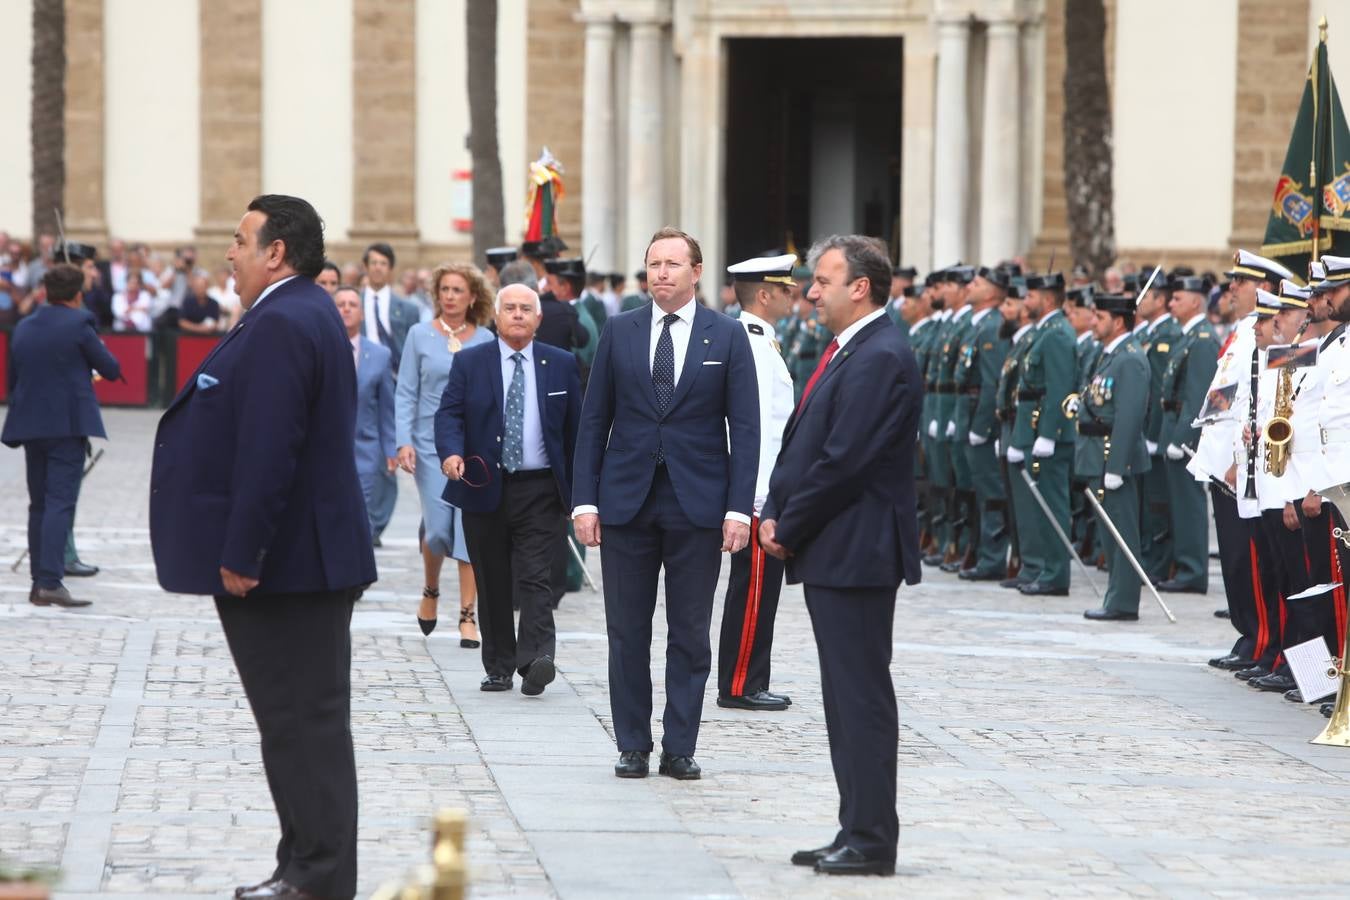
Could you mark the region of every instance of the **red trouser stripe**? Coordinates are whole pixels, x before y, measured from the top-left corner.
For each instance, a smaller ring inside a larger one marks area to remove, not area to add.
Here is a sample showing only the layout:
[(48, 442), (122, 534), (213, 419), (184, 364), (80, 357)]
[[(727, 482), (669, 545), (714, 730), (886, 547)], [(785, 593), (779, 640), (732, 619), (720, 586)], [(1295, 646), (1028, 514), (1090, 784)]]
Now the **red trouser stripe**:
[(1334, 534), (1334, 521), (1328, 515), (1328, 530), (1331, 576), (1333, 583), (1341, 583), (1341, 586), (1334, 589), (1333, 593), (1336, 627), (1337, 655), (1343, 655), (1346, 627), (1347, 601), (1338, 549), (1338, 542)]
[(762, 594), (765, 557), (758, 536), (759, 518), (752, 518), (750, 542), (751, 556), (751, 568), (740, 644), (731, 686), (731, 693), (734, 697), (743, 695), (757, 625)]
[(1251, 563), (1251, 578), (1258, 622), (1258, 630), (1253, 659), (1260, 659), (1269, 645), (1270, 634), (1266, 608), (1257, 555), (1257, 550), (1254, 539), (1249, 538), (1249, 547)]

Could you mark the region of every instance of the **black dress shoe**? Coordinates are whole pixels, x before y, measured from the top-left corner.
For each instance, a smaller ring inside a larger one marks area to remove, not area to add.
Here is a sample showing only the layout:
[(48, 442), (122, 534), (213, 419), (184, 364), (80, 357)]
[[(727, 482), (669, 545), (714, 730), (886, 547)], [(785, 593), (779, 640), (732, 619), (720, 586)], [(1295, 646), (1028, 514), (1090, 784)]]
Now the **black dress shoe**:
[(244, 897), (262, 889), (269, 887), (279, 879), (272, 877), (265, 881), (253, 885), (237, 887), (234, 892), (234, 898)]
[(981, 571), (977, 569), (963, 569), (958, 572), (958, 577), (964, 580), (971, 581), (1002, 581), (1006, 573), (1003, 571)]
[(1229, 654), (1229, 655), (1209, 660), (1208, 664), (1213, 667), (1224, 670), (1233, 671), (1249, 668), (1257, 664), (1255, 660), (1241, 657), (1236, 654)]
[(792, 706), (792, 699), (787, 695), (775, 693), (765, 690), (761, 692), (768, 697), (780, 700), (787, 706)]
[(821, 873), (835, 875), (880, 875), (884, 876), (895, 875), (895, 860), (870, 858), (854, 848), (846, 846), (832, 852), (815, 863), (815, 870)]
[(943, 562), (939, 567), (941, 571), (951, 574), (955, 574), (959, 572), (961, 566), (959, 561)]
[(299, 888), (281, 879), (276, 879), (251, 889), (243, 889), (242, 894), (238, 889), (234, 895), (239, 900), (273, 900), (273, 898), (289, 898), (289, 900), (319, 900), (317, 895)]
[(770, 694), (766, 691), (759, 691), (751, 694), (737, 695), (719, 695), (717, 705), (723, 708), (759, 711), (780, 711), (786, 709), (789, 704), (783, 698)]
[(57, 606), (65, 608), (74, 608), (91, 606), (92, 601), (78, 599), (74, 598), (64, 586), (59, 586), (55, 588), (47, 588), (35, 587), (30, 593), (30, 603), (39, 606)]
[(646, 778), (649, 773), (649, 753), (640, 751), (625, 751), (620, 753), (619, 759), (614, 768), (615, 775), (620, 778)]
[(1245, 669), (1239, 670), (1234, 672), (1234, 677), (1242, 681), (1248, 681), (1254, 678), (1258, 678), (1271, 674), (1270, 670), (1258, 664)]
[(1017, 589), (1023, 594), (1029, 596), (1067, 596), (1070, 591), (1066, 588), (1055, 588), (1048, 585), (1043, 585), (1037, 582), (1022, 585)]
[(91, 577), (97, 575), (100, 571), (99, 567), (85, 563), (77, 559), (64, 564), (64, 573), (69, 576), (80, 577)]
[(940, 566), (943, 561), (943, 554), (939, 553), (935, 553), (922, 557), (922, 564), (930, 566)]
[(1268, 675), (1248, 680), (1249, 685), (1261, 691), (1283, 693), (1297, 687), (1296, 681), (1289, 675), (1273, 673)]
[(1214, 617), (1222, 619), (1232, 619), (1229, 610), (1225, 609), (1218, 609), (1213, 612)]
[(493, 675), (489, 674), (483, 678), (480, 684), (480, 690), (487, 692), (502, 692), (511, 690), (513, 681), (512, 677), (508, 675)]
[(801, 850), (794, 852), (791, 858), (791, 864), (799, 866), (814, 867), (818, 861), (833, 853), (838, 848), (833, 844), (810, 850)]
[(673, 756), (663, 751), (659, 759), (658, 773), (678, 780), (697, 780), (701, 778), (701, 769), (692, 756)]
[(1083, 615), (1085, 619), (1099, 621), (1137, 621), (1139, 617), (1137, 612), (1129, 612), (1101, 608), (1084, 611)]
[(1326, 718), (1330, 718), (1332, 715), (1334, 710), (1335, 704), (1331, 702), (1321, 704), (1320, 713)]
[(1185, 585), (1174, 579), (1170, 579), (1159, 582), (1156, 586), (1160, 592), (1183, 593), (1206, 594), (1208, 589), (1189, 585)]
[(554, 680), (556, 675), (556, 667), (552, 659), (546, 655), (536, 659), (531, 663), (522, 679), (521, 693), (527, 696), (537, 696), (543, 693), (546, 686)]
[(1300, 689), (1295, 688), (1284, 693), (1284, 699), (1291, 702), (1300, 704), (1304, 702)]

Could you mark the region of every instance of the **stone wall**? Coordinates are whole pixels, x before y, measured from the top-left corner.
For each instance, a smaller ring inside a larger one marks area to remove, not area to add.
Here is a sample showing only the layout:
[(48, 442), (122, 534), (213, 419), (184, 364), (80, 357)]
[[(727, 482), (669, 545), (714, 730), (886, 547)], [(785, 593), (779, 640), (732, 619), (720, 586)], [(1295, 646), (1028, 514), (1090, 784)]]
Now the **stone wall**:
[(67, 57), (65, 123), (65, 227), (70, 238), (101, 244), (107, 239), (104, 197), (104, 35), (102, 0), (66, 0), (66, 35)]
[[(581, 9), (579, 0), (530, 0), (528, 7), (527, 44), (529, 51), (526, 87), (526, 149), (529, 160), (537, 159), (543, 146), (547, 146), (564, 167), (563, 179), (567, 194), (558, 210), (558, 226), (562, 237), (576, 255), (585, 255), (581, 246), (582, 138), (584, 25), (576, 19)], [(526, 179), (528, 172), (503, 171), (503, 179)], [(517, 236), (509, 235), (507, 240), (515, 240)]]

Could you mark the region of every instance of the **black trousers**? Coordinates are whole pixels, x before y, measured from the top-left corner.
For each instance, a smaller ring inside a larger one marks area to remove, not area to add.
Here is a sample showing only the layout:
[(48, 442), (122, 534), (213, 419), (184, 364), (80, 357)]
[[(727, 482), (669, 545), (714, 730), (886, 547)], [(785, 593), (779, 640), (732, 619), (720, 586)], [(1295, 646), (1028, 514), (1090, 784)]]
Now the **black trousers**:
[(56, 588), (61, 586), (64, 573), (66, 543), (72, 527), (88, 439), (82, 437), (36, 439), (24, 442), (27, 484), (29, 496), (27, 536), (32, 582), (40, 588)]
[(658, 466), (646, 500), (634, 519), (621, 526), (602, 524), (601, 557), (608, 641), (610, 701), (617, 746), (620, 751), (652, 751), (652, 689), (650, 663), (653, 618), (661, 568), (665, 568), (665, 596), (668, 633), (665, 670), (666, 704), (663, 714), (663, 749), (674, 756), (692, 755), (696, 748), (705, 687), (711, 668), (710, 628), (714, 594), (721, 564), (721, 529), (695, 527), (684, 514), (664, 466)]
[(349, 589), (329, 592), (267, 595), (245, 598), (217, 596), (216, 605), (234, 662), (260, 732), (262, 762), (282, 829), (273, 876), (328, 899), (354, 897), (357, 878), (357, 785), (350, 721), (351, 614), (357, 591)]
[(1257, 661), (1270, 668), (1276, 663), (1281, 674), (1287, 674), (1288, 667), (1282, 656), (1284, 650), (1316, 635), (1314, 620), (1309, 619), (1316, 603), (1309, 601), (1290, 601), (1286, 599), (1311, 587), (1302, 529), (1290, 530), (1284, 524), (1282, 510), (1263, 510), (1260, 521), (1264, 544), (1271, 552), (1262, 556), (1260, 567), (1265, 604), (1258, 604), (1258, 612), (1265, 611), (1260, 624), (1268, 625), (1277, 639)]
[(750, 544), (732, 556), (727, 592), (725, 597), (719, 644), (718, 669), (718, 690), (721, 697), (750, 695), (768, 689), (770, 681), (771, 656), (774, 626), (784, 573), (784, 562), (768, 555), (761, 548), (758, 534), (759, 518), (752, 518)]
[[(477, 586), (482, 659), (486, 674), (509, 677), (514, 669), (522, 673), (539, 656), (556, 657), (556, 638), (550, 577), (555, 548), (566, 532), (566, 518), (552, 469), (504, 476), (501, 503), (494, 514), (463, 512), (465, 538)], [(518, 637), (512, 606), (520, 609)]]
[(1264, 541), (1258, 519), (1243, 519), (1238, 513), (1236, 500), (1212, 484), (1209, 488), (1224, 587), (1231, 624), (1240, 633), (1231, 652), (1247, 659), (1259, 659), (1268, 652), (1273, 636), (1268, 629), (1263, 629), (1257, 599), (1261, 587), (1259, 550), (1258, 543)]
[(1320, 634), (1333, 654), (1339, 653), (1345, 628), (1346, 612), (1346, 596), (1337, 547), (1339, 543), (1333, 536), (1333, 529), (1342, 526), (1334, 509), (1330, 504), (1323, 502), (1319, 516), (1309, 517), (1303, 511), (1301, 503), (1296, 504), (1302, 524), (1303, 541), (1309, 564), (1309, 585), (1341, 582), (1342, 586), (1330, 592), (1295, 603), (1308, 606), (1303, 641)]
[(840, 797), (838, 833), (833, 845), (853, 847), (871, 858), (896, 859), (899, 826), (896, 805), (898, 741), (898, 711), (890, 669), (895, 598), (895, 588), (838, 589), (807, 584), (804, 589), (821, 665), (823, 701), (832, 763)]

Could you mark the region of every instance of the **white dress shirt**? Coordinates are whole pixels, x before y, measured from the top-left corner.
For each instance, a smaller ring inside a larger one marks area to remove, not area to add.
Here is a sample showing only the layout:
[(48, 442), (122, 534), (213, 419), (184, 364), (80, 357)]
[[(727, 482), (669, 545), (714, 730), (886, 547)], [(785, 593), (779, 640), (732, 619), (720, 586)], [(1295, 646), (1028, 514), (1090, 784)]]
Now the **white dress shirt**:
[(1202, 312), (1198, 314), (1182, 326), (1182, 330), (1184, 334), (1188, 334), (1199, 324), (1207, 318), (1206, 314)]
[(360, 351), (360, 343), (361, 337), (358, 335), (349, 337), (353, 354), (354, 365), (359, 369)]
[[(792, 378), (780, 353), (774, 348), (775, 334), (772, 324), (743, 309), (739, 320), (746, 329), (755, 364), (759, 398), (760, 454), (753, 511), (755, 516), (759, 515), (767, 498), (769, 480), (780, 450), (782, 436), (795, 404), (795, 393)], [(758, 333), (751, 328), (759, 328)]]
[(277, 289), (277, 288), (299, 276), (293, 275), (282, 279), (267, 286), (260, 294), (249, 311), (255, 309), (271, 294)]
[[(881, 307), (866, 315), (849, 326), (835, 337), (840, 351), (858, 333), (871, 322), (886, 314), (886, 307)], [(962, 309), (968, 310), (969, 306)], [(838, 358), (837, 352), (834, 358)]]
[[(679, 321), (670, 323), (670, 333), (674, 355), (674, 373), (673, 384), (678, 384), (680, 379), (689, 341), (692, 333), (692, 325), (697, 307), (696, 301), (691, 297), (684, 306), (675, 311), (675, 315), (679, 316)], [(664, 317), (666, 313), (654, 302), (651, 308), (651, 339), (649, 343), (649, 370), (653, 367), (656, 350), (664, 325)]]
[(524, 379), (524, 397), (521, 471), (547, 469), (550, 465), (544, 441), (537, 389), (533, 341), (520, 351), (513, 350), (503, 339), (498, 338), (503, 384), (503, 418), (515, 369), (515, 363), (511, 357), (518, 351), (524, 358), (522, 365)]
[(391, 292), (390, 286), (387, 285), (377, 291), (369, 287), (365, 289), (364, 306), (365, 337), (375, 343), (381, 343), (376, 318), (377, 314), (379, 323), (383, 325), (387, 333), (392, 334), (389, 318), (389, 312)]

